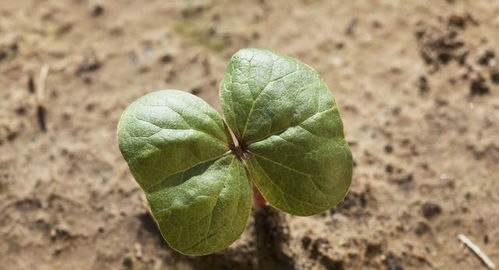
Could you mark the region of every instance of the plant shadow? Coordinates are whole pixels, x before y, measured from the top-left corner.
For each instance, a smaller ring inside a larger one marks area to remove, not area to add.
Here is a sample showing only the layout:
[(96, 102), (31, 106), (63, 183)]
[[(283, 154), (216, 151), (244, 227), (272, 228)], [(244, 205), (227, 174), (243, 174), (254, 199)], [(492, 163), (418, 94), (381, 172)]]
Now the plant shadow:
[(182, 262), (191, 265), (192, 269), (207, 270), (218, 269), (223, 270), (227, 269), (250, 270), (257, 269), (255, 260), (256, 256), (255, 252), (246, 245), (241, 245), (240, 247), (233, 249), (227, 249), (222, 252), (196, 257), (183, 255), (170, 248), (163, 238), (154, 219), (148, 211), (137, 215), (141, 225), (141, 230), (145, 231), (156, 238), (156, 243), (160, 248), (169, 249), (173, 263)]

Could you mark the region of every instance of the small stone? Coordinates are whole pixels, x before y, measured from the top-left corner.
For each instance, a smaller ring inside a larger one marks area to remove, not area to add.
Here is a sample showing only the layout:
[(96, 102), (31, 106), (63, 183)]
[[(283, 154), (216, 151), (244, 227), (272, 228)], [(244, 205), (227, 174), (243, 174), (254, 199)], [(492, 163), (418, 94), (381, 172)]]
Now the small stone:
[(4, 51), (0, 51), (0, 61), (1, 61), (7, 58), (8, 54)]
[(472, 96), (479, 95), (485, 95), (490, 93), (490, 90), (488, 86), (486, 85), (485, 80), (479, 78), (479, 79), (474, 80), (471, 82), (470, 89), (470, 93)]
[(133, 265), (133, 260), (130, 256), (126, 256), (127, 257), (123, 258), (123, 261), (122, 262), (123, 266), (127, 269), (132, 269)]
[(423, 216), (428, 219), (432, 218), (440, 214), (441, 214), (442, 210), (440, 206), (434, 203), (428, 202), (427, 202), (423, 204), (421, 208)]
[(385, 256), (384, 262), (387, 270), (403, 270), (404, 268), (403, 269), (401, 258), (398, 257), (391, 252), (388, 252)]
[(424, 222), (418, 222), (414, 228), (414, 232), (419, 236), (420, 236), (430, 231), (430, 228), (428, 224)]
[(189, 91), (189, 92), (194, 95), (199, 95), (200, 91), (201, 93), (201, 88), (199, 87), (195, 87), (193, 88)]
[(103, 6), (102, 5), (97, 3), (97, 4), (94, 5), (92, 9), (92, 16), (96, 17), (101, 16), (104, 12), (105, 11)]
[(324, 238), (319, 238), (315, 240), (312, 246), (312, 248), (310, 256), (312, 259), (316, 259), (323, 255), (321, 249), (326, 247), (329, 245), (329, 241)]
[(419, 78), (418, 83), (418, 87), (420, 90), (420, 94), (424, 94), (428, 92), (429, 90), (429, 84), (427, 79), (426, 76), (422, 75)]
[(393, 173), (394, 169), (392, 165), (390, 164), (389, 164), (385, 166), (385, 172), (389, 173), (389, 174)]
[(388, 145), (385, 145), (384, 149), (385, 153), (389, 154), (393, 152), (393, 146), (390, 144), (386, 144)]
[(478, 64), (485, 66), (486, 66), (490, 65), (492, 61), (493, 61), (495, 57), (495, 53), (493, 51), (487, 50), (478, 60)]
[(25, 115), (27, 111), (26, 108), (26, 107), (21, 106), (15, 109), (16, 114), (21, 115)]
[(160, 59), (161, 62), (165, 64), (169, 63), (173, 60), (173, 56), (172, 55), (167, 53), (168, 54), (163, 55)]
[(56, 247), (53, 252), (53, 255), (56, 256), (60, 255), (62, 252), (62, 248), (60, 247)]
[(330, 59), (330, 60), (333, 65), (337, 66), (341, 66), (343, 65), (343, 61), (341, 57), (339, 56), (335, 56)]
[(493, 72), (491, 75), (491, 81), (495, 84), (499, 84), (499, 71), (495, 71), (497, 72)]
[(452, 15), (449, 19), (449, 25), (455, 27), (464, 29), (466, 26), (466, 22), (464, 18), (460, 16), (454, 15)]
[(382, 246), (379, 244), (375, 244), (371, 243), (367, 245), (365, 252), (365, 256), (369, 258), (372, 258), (381, 255), (383, 250), (382, 251)]
[(307, 236), (305, 236), (301, 239), (302, 245), (302, 246), (304, 249), (308, 249), (311, 243), (311, 238)]

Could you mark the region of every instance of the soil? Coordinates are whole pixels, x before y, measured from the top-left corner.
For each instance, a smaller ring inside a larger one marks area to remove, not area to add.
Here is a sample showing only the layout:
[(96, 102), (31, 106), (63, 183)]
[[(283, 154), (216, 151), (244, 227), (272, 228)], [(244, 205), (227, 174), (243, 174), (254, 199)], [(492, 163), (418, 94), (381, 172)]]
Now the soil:
[(316, 68), (330, 87), (339, 105), (355, 162), (353, 185), (346, 200), (328, 212), (312, 217), (282, 216), (287, 223), (286, 251), (296, 269), (484, 269), (479, 259), (456, 238), (459, 233), (466, 235), (495, 262), (499, 263), (499, 24), (499, 1), (471, 0), (400, 1), (396, 0), (286, 0), (232, 1), (226, 0), (186, 1), (0, 0), (0, 269), (255, 269), (255, 229), (252, 217), (243, 236), (224, 252), (204, 257), (190, 258), (172, 251), (161, 238), (143, 197), (118, 150), (115, 135), (117, 122), (126, 105), (138, 97), (153, 90), (173, 88), (191, 91), (219, 109), (218, 88), (227, 60), (241, 47), (262, 47), (289, 54)]

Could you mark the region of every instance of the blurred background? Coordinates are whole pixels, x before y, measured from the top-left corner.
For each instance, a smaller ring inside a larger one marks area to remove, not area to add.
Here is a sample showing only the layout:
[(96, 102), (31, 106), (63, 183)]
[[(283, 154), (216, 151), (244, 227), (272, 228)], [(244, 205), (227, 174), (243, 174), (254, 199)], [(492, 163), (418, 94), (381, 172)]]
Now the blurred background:
[(289, 253), (295, 258), (296, 269), (484, 269), (479, 259), (456, 238), (459, 233), (466, 235), (494, 261), (499, 264), (499, 80), (499, 0), (431, 0), (423, 1), (369, 0), (240, 0), (101, 1), (87, 0), (0, 0), (0, 269), (255, 269), (252, 219), (241, 239), (224, 252), (200, 258), (189, 258), (174, 252), (162, 240), (148, 212), (144, 197), (129, 172), (116, 144), (116, 124), (124, 108), (137, 97), (154, 90), (172, 88), (181, 89), (197, 95), (219, 109), (218, 89), (226, 64), (233, 53), (244, 47), (262, 47), (288, 54), (312, 66), (322, 74), (338, 103), (355, 162), (353, 185), (345, 201), (329, 212), (309, 218), (284, 216), (290, 227)]

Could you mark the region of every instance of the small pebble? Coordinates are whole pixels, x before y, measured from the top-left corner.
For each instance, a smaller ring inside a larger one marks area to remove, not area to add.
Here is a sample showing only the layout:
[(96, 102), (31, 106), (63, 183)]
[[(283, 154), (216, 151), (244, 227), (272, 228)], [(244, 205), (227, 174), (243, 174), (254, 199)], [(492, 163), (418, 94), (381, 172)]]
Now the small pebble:
[(428, 219), (432, 218), (440, 214), (441, 214), (442, 210), (440, 206), (434, 203), (428, 202), (427, 202), (422, 205), (421, 210), (424, 217)]
[(92, 16), (96, 17), (101, 16), (104, 12), (104, 7), (100, 4), (95, 4), (92, 9)]

